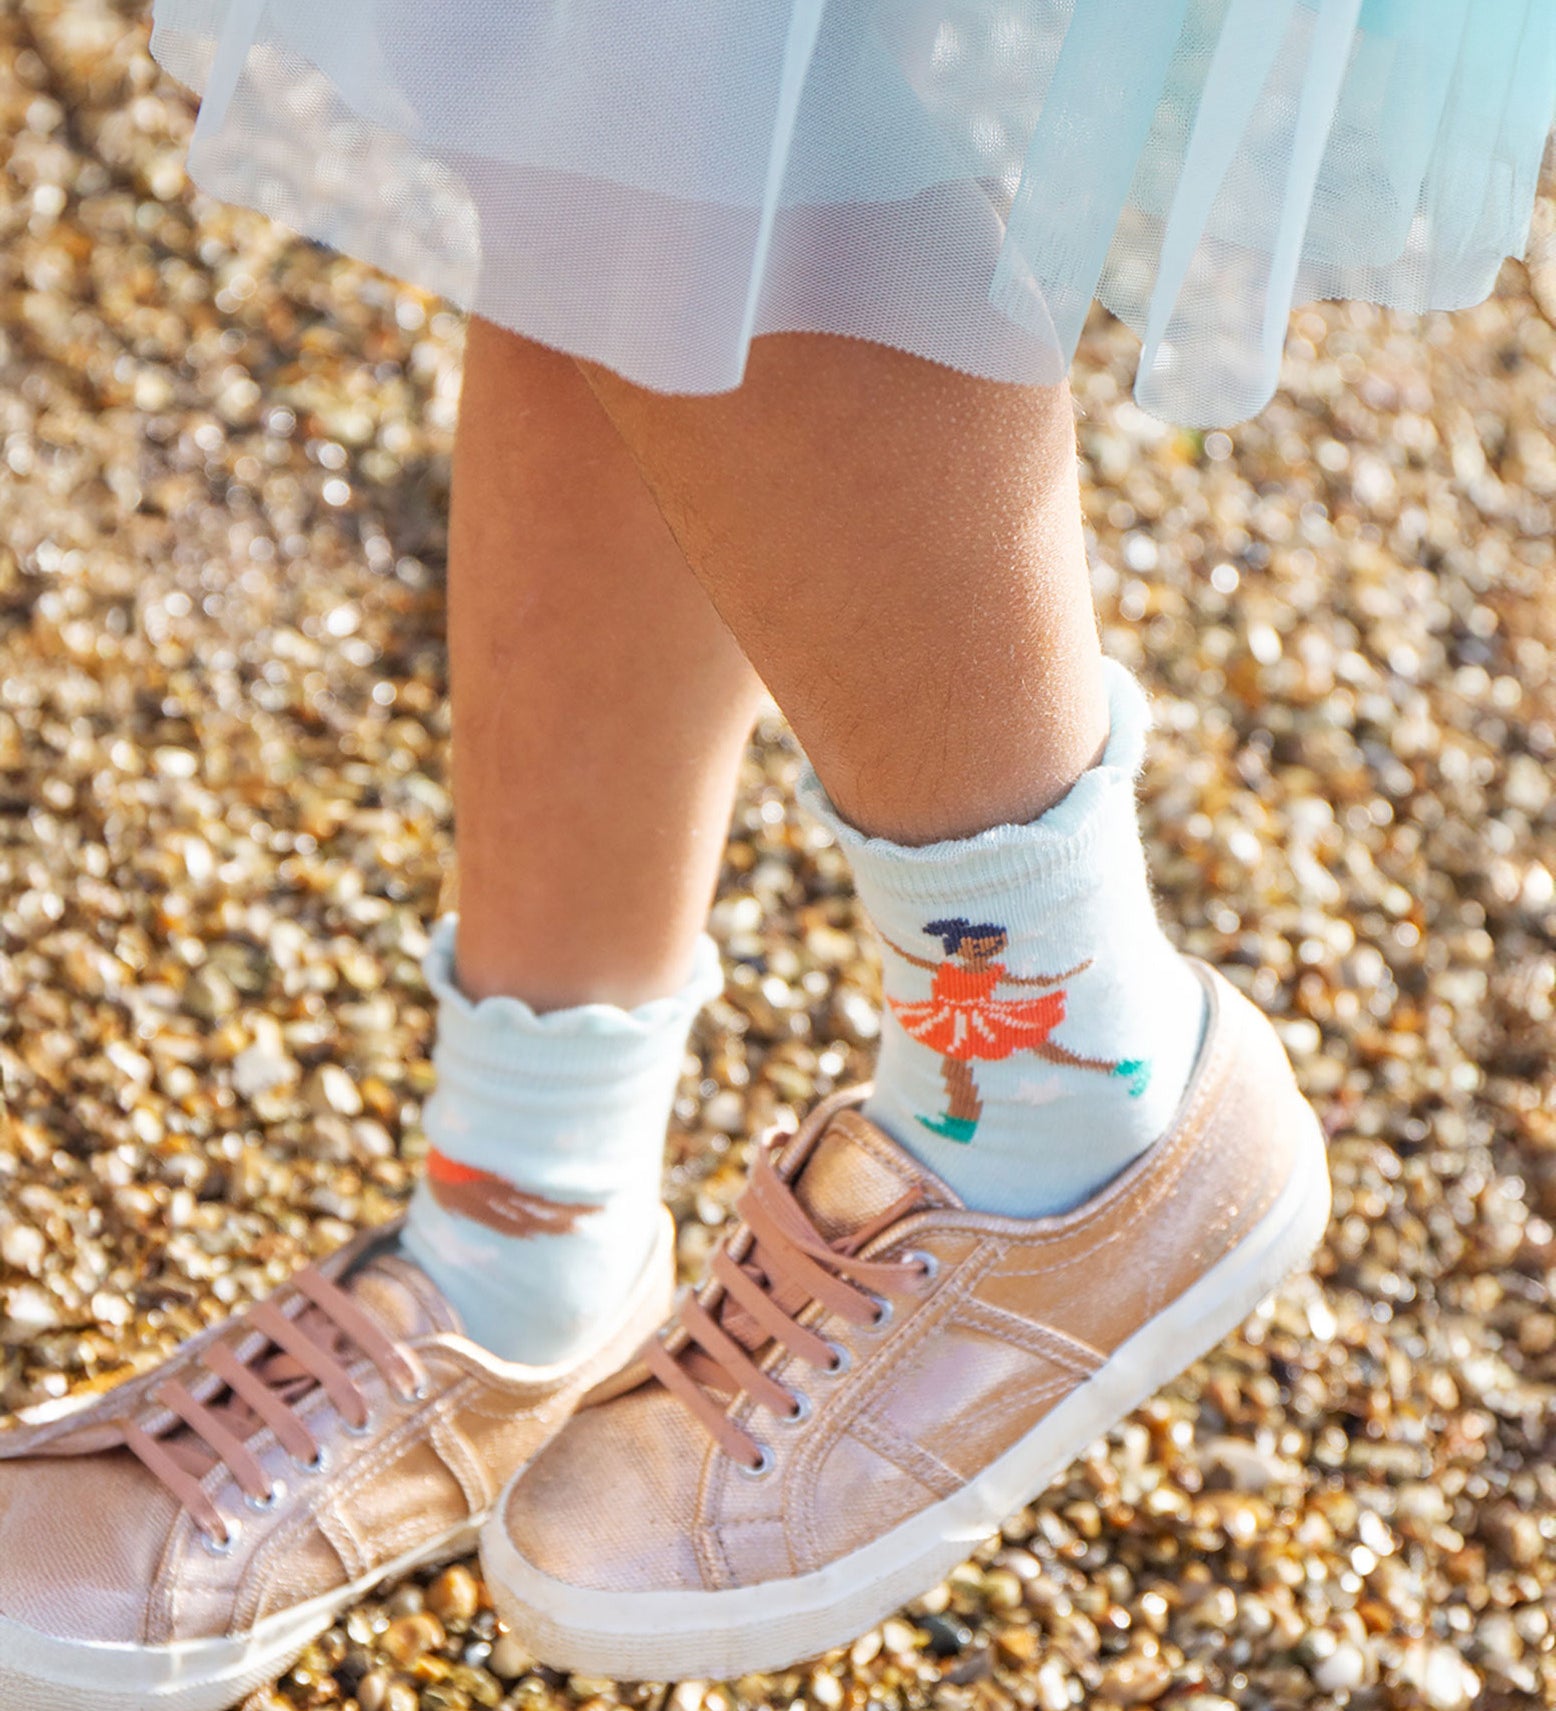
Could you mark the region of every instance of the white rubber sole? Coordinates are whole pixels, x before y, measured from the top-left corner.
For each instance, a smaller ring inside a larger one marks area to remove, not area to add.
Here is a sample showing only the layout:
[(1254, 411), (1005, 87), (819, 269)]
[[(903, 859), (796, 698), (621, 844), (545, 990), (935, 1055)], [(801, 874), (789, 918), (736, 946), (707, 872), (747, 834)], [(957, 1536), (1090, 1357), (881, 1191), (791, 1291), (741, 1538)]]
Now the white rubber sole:
[(244, 1635), (152, 1646), (73, 1641), (55, 1638), (0, 1617), (0, 1711), (224, 1711), (289, 1668), (311, 1640), (330, 1626), (337, 1615), (381, 1582), (468, 1553), (475, 1545), (479, 1525), (468, 1521), (428, 1545), (408, 1553), (339, 1590), (268, 1618)]
[(635, 1680), (724, 1679), (785, 1668), (848, 1642), (939, 1581), (1010, 1514), (1029, 1502), (1095, 1440), (1232, 1332), (1285, 1278), (1305, 1265), (1323, 1234), (1331, 1208), (1325, 1147), (1315, 1119), (1310, 1147), (1275, 1205), (1232, 1252), (1125, 1342), (1099, 1371), (1069, 1394), (1038, 1425), (962, 1489), (848, 1555), (805, 1575), (735, 1589), (622, 1593), (575, 1587), (542, 1574), (516, 1552), (502, 1523), (502, 1504), (481, 1533), (481, 1563), (498, 1612), (528, 1649), (551, 1666), (595, 1676)]

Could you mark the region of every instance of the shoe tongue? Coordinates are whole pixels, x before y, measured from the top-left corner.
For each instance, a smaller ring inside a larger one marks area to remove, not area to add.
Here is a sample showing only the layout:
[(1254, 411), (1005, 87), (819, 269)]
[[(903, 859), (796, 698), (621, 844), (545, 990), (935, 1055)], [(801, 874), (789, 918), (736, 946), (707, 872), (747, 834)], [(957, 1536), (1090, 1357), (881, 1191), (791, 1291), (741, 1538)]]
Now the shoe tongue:
[(793, 1184), (794, 1196), (827, 1241), (835, 1243), (863, 1232), (897, 1206), (916, 1193), (921, 1207), (950, 1208), (961, 1204), (944, 1183), (922, 1167), (881, 1130), (854, 1110), (845, 1110), (834, 1116), (812, 1149)]
[(395, 1339), (403, 1340), (425, 1335), (464, 1332), (459, 1316), (423, 1270), (396, 1253), (390, 1252), (372, 1257), (342, 1281), (342, 1287)]

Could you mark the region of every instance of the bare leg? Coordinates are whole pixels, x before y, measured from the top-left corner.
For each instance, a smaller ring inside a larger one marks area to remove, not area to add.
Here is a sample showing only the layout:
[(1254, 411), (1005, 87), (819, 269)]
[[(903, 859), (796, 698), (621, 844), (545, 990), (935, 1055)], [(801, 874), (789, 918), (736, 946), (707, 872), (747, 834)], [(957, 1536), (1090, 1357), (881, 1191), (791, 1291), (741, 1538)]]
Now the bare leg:
[(460, 882), (459, 973), (468, 995), (514, 994), (542, 1011), (594, 1000), (631, 1007), (680, 985), (705, 919), (725, 842), (738, 765), (761, 694), (758, 680), (691, 574), (626, 450), (571, 360), (476, 319), (471, 324), (455, 465), (450, 582), (450, 639), (455, 721), (455, 793)]
[(599, 368), (585, 371), (649, 482), (694, 571), (783, 708), (837, 807), (861, 830), (913, 844), (1032, 818), (1057, 799), (1096, 758), (1108, 730), (1101, 660), (1085, 562), (1069, 390), (1001, 386), (868, 343), (796, 333), (756, 341), (745, 385), (736, 393), (700, 399), (650, 394)]

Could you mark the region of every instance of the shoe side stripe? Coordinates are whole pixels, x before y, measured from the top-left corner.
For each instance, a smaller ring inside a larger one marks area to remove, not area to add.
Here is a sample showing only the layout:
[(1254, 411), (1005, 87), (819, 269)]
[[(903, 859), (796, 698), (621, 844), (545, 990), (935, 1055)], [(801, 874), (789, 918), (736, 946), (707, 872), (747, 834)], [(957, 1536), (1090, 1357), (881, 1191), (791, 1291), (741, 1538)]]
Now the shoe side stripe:
[(949, 1323), (984, 1334), (1035, 1356), (1042, 1357), (1078, 1379), (1089, 1377), (1104, 1365), (1106, 1356), (1089, 1344), (1043, 1323), (1025, 1318), (1009, 1310), (986, 1302), (969, 1294), (956, 1304), (949, 1317)]
[(357, 1532), (338, 1495), (333, 1495), (314, 1507), (311, 1518), (319, 1531), (340, 1559), (347, 1581), (353, 1581), (373, 1567), (373, 1552)]
[(461, 1392), (469, 1386), (463, 1385), (439, 1401), (432, 1416), (428, 1433), (429, 1442), (462, 1491), (471, 1516), (480, 1516), (491, 1508), (496, 1499), (497, 1491), (490, 1471), (468, 1436), (454, 1422), (452, 1417), (457, 1410)]
[(950, 1497), (965, 1483), (965, 1479), (933, 1453), (912, 1441), (879, 1415), (864, 1413), (853, 1421), (847, 1434), (925, 1487), (939, 1500)]

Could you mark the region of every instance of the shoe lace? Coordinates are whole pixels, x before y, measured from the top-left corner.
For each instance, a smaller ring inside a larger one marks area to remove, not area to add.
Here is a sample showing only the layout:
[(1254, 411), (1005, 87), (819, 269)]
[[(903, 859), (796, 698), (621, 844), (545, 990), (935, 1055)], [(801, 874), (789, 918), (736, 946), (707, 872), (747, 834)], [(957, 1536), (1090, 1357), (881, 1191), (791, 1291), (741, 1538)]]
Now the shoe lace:
[(748, 1184), (735, 1206), (739, 1222), (714, 1256), (708, 1281), (722, 1291), (709, 1306), (706, 1289), (684, 1297), (669, 1328), (675, 1347), (662, 1338), (651, 1340), (645, 1354), (651, 1372), (706, 1428), (719, 1450), (755, 1473), (766, 1472), (771, 1453), (729, 1416), (729, 1403), (742, 1391), (783, 1420), (794, 1422), (807, 1412), (805, 1401), (760, 1365), (764, 1350), (776, 1345), (821, 1372), (836, 1373), (844, 1369), (843, 1351), (799, 1318), (813, 1304), (859, 1327), (883, 1324), (891, 1312), (887, 1294), (929, 1274), (923, 1255), (886, 1260), (858, 1258), (859, 1250), (923, 1200), (916, 1187), (845, 1239), (827, 1240), (778, 1171), (772, 1146), (759, 1153)]
[[(402, 1402), (425, 1394), (425, 1373), (349, 1294), (310, 1266), (291, 1277), (290, 1286), (307, 1303), (291, 1317), (271, 1298), (255, 1305), (235, 1323), (236, 1336), (224, 1334), (195, 1356), (190, 1367), (204, 1366), (225, 1388), (208, 1402), (199, 1401), (188, 1381), (173, 1376), (150, 1389), (147, 1400), (171, 1412), (186, 1430), (167, 1440), (130, 1418), (119, 1422), (126, 1446), (192, 1516), (209, 1546), (222, 1551), (232, 1544), (235, 1532), (204, 1488), (203, 1479), (218, 1464), (227, 1470), (252, 1507), (263, 1509), (273, 1505), (279, 1493), (247, 1442), (261, 1425), (268, 1426), (299, 1469), (317, 1473), (324, 1465), (322, 1449), (296, 1410), (303, 1399), (320, 1387), (352, 1431), (365, 1431), (371, 1422), (367, 1401), (347, 1368), (356, 1353), (367, 1356)], [(249, 1333), (260, 1337), (248, 1353), (239, 1353)]]

